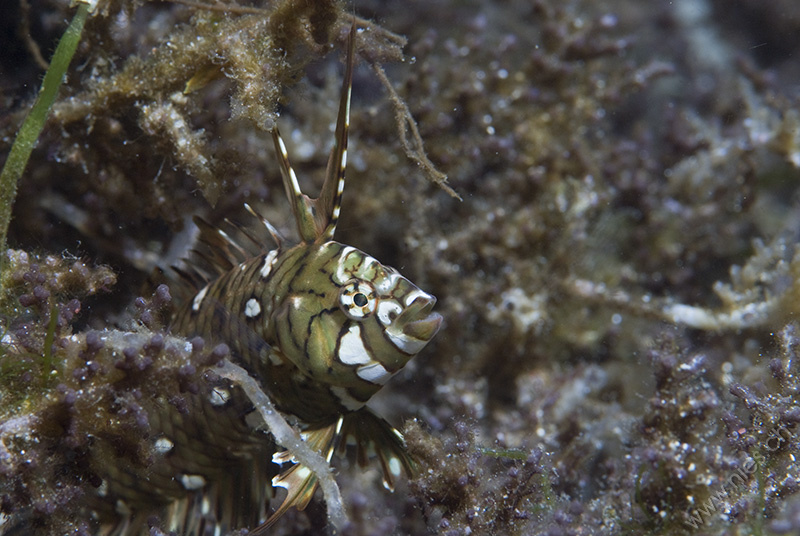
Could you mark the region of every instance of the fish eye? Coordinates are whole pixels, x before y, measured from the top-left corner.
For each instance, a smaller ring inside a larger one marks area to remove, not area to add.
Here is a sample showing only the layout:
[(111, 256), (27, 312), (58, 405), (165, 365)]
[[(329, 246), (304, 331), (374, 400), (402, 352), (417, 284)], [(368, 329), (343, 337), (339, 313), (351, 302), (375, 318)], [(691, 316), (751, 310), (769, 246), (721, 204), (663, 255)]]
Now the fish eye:
[(374, 312), (377, 307), (377, 296), (374, 288), (369, 282), (361, 280), (354, 279), (349, 281), (341, 288), (339, 296), (339, 305), (343, 312), (350, 318), (356, 320), (360, 320), (368, 317)]

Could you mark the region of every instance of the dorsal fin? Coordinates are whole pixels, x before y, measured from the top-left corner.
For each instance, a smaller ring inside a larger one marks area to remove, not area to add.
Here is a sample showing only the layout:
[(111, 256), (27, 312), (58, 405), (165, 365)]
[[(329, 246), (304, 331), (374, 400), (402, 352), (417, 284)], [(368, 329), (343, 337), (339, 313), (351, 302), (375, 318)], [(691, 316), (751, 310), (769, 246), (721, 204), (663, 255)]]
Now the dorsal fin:
[(356, 26), (354, 18), (349, 37), (346, 69), (341, 94), (335, 134), (335, 141), (329, 157), (325, 179), (319, 197), (314, 200), (302, 193), (295, 173), (290, 164), (285, 144), (280, 136), (277, 126), (272, 131), (273, 139), (280, 163), (283, 182), (297, 224), (301, 239), (308, 243), (314, 242), (321, 243), (332, 239), (339, 216), (345, 177), (350, 104), (355, 46)]
[[(226, 218), (221, 226), (214, 225), (199, 217), (191, 218), (198, 230), (197, 239), (188, 256), (184, 257), (179, 266), (171, 266), (172, 270), (179, 276), (181, 284), (177, 292), (188, 291), (189, 295), (193, 295), (210, 282), (245, 261), (268, 251), (269, 235), (280, 250), (285, 240), (275, 227), (246, 202), (243, 207), (253, 216), (260, 221), (261, 225), (244, 224)], [(188, 289), (180, 289), (185, 285)]]
[(285, 241), (285, 239), (281, 233), (263, 216), (257, 212), (247, 203), (245, 203), (244, 206), (247, 211), (252, 215), (258, 219), (267, 230), (271, 236), (279, 250)]

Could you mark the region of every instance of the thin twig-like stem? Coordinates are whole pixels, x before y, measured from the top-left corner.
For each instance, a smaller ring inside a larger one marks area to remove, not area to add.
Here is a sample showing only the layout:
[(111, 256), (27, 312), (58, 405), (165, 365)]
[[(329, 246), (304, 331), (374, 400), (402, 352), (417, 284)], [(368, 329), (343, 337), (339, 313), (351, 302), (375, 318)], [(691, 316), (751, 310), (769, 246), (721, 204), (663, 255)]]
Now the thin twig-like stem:
[[(447, 176), (436, 168), (427, 155), (424, 149), (424, 144), (415, 121), (407, 105), (399, 96), (386, 75), (382, 66), (378, 63), (373, 63), (372, 66), (379, 79), (388, 92), (395, 110), (396, 120), (402, 146), (408, 158), (414, 161), (420, 166), (427, 177), (454, 198), (461, 200), (460, 196), (447, 184)], [(407, 137), (410, 131), (411, 140)]]
[(232, 381), (241, 387), (255, 407), (260, 413), (277, 443), (288, 450), (298, 462), (302, 464), (314, 473), (325, 496), (329, 521), (334, 528), (339, 532), (347, 525), (348, 521), (341, 495), (339, 488), (333, 476), (330, 465), (321, 455), (310, 448), (280, 414), (255, 380), (242, 368), (226, 360), (221, 368), (214, 369), (221, 376)]
[(40, 48), (31, 35), (30, 30), (30, 4), (28, 0), (19, 0), (20, 10), (20, 31), (27, 47), (35, 62), (45, 71), (49, 68), (49, 64), (42, 55)]

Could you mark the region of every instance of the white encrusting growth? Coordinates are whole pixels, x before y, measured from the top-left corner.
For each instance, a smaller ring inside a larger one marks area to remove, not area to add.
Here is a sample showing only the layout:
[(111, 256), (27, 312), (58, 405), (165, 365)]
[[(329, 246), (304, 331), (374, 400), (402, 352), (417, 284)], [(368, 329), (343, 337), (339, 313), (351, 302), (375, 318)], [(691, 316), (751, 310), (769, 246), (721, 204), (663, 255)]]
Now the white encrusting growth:
[(247, 318), (254, 318), (258, 316), (261, 312), (261, 306), (256, 298), (250, 298), (246, 303), (244, 313)]
[(357, 375), (368, 382), (383, 385), (391, 378), (392, 374), (379, 363), (373, 360), (370, 364), (364, 365), (357, 369)]
[(199, 311), (203, 300), (208, 290), (208, 285), (200, 290), (194, 298), (192, 304), (192, 310), (195, 312)]
[(348, 365), (360, 365), (370, 363), (371, 359), (369, 353), (365, 347), (361, 335), (361, 328), (357, 325), (353, 325), (341, 338), (337, 357), (341, 363)]

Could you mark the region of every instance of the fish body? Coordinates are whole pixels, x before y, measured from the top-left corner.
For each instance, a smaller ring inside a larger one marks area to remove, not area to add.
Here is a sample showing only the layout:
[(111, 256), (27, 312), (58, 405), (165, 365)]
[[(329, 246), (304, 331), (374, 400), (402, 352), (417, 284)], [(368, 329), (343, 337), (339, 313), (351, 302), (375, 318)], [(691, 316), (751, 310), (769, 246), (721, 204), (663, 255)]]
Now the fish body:
[(177, 316), (172, 329), (180, 333), (226, 341), (243, 366), (262, 382), (278, 408), (305, 423), (329, 422), (342, 414), (359, 409), (430, 340), (438, 327), (441, 318), (429, 314), (436, 298), (419, 289), (396, 271), (357, 249), (334, 241), (319, 244), (300, 244), (284, 252), (272, 250), (243, 263), (201, 289)]
[[(301, 240), (291, 248), (272, 225), (247, 207), (278, 245), (271, 249), (251, 238), (252, 255), (222, 230), (200, 222), (201, 242), (207, 246), (211, 271), (185, 267), (182, 274), (193, 284), (192, 295), (176, 313), (170, 325), (171, 332), (189, 339), (198, 336), (211, 343), (225, 343), (230, 349), (231, 361), (248, 371), (281, 412), (294, 423), (310, 446), (328, 458), (348, 439), (356, 443), (360, 462), (369, 450), (378, 456), (388, 486), (403, 468), (409, 473), (414, 462), (406, 455), (401, 434), (364, 406), (370, 398), (435, 336), (443, 318), (431, 311), (437, 300), (391, 268), (360, 250), (333, 240), (344, 188), (355, 29), (351, 35), (334, 145), (320, 196), (314, 200), (302, 193), (277, 128), (272, 135), (280, 161), (283, 181)], [(146, 471), (125, 459), (97, 471), (104, 473), (103, 497), (112, 499), (123, 520), (103, 532), (107, 534), (147, 533), (146, 517), (157, 511), (162, 528), (183, 534), (222, 533), (235, 529), (268, 526), (292, 505), (303, 509), (316, 489), (315, 477), (297, 463), (280, 473), (276, 463), (294, 462), (289, 452), (279, 452), (241, 388), (213, 374), (213, 365), (180, 405), (161, 400), (143, 402), (150, 419), (151, 454)], [(281, 506), (267, 520), (267, 506), (274, 485), (286, 488), (289, 493)], [(114, 459), (113, 451), (102, 459)]]

